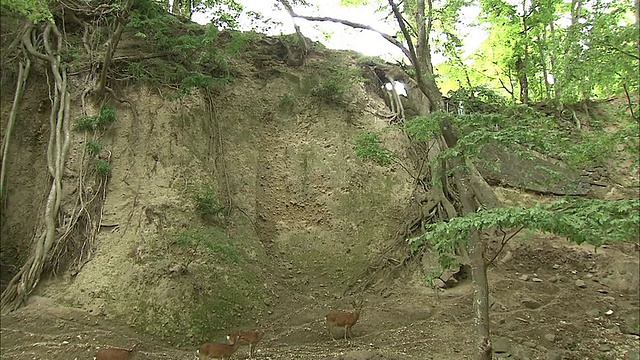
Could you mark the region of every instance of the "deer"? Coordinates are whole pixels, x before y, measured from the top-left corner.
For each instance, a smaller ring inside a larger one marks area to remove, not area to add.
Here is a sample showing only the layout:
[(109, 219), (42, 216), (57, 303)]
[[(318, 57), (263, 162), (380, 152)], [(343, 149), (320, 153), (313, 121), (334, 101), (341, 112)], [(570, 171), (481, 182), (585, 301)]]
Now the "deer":
[(336, 340), (333, 334), (333, 326), (344, 326), (344, 338), (347, 342), (347, 337), (351, 338), (351, 329), (353, 325), (355, 325), (359, 318), (363, 305), (363, 299), (358, 302), (352, 302), (353, 307), (354, 305), (354, 310), (349, 312), (339, 311), (333, 311), (329, 313), (325, 316), (327, 329), (331, 337), (334, 342)]
[(197, 355), (199, 360), (216, 359), (229, 359), (235, 352), (238, 348), (240, 344), (239, 338), (239, 334), (228, 335), (227, 338), (228, 343), (205, 343), (201, 345), (199, 350), (197, 350)]
[(93, 360), (128, 360), (133, 359), (141, 343), (139, 343), (135, 345), (130, 349), (116, 348), (107, 348), (99, 350)]
[(254, 330), (236, 330), (232, 331), (229, 337), (238, 337), (238, 339), (248, 343), (250, 348), (250, 353), (249, 358), (252, 359), (255, 352), (256, 345), (260, 342), (264, 335), (264, 331), (260, 329), (256, 329)]

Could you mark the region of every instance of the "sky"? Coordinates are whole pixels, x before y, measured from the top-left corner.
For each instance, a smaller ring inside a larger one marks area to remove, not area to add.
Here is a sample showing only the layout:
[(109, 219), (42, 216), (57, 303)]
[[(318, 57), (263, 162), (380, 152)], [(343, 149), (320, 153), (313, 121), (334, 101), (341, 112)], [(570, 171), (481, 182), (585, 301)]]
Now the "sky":
[[(319, 41), (329, 48), (334, 49), (346, 49), (353, 50), (368, 56), (378, 56), (389, 61), (400, 60), (403, 56), (400, 50), (376, 33), (371, 31), (354, 29), (344, 25), (328, 22), (313, 22), (302, 19), (296, 19), (296, 22), (300, 27), (303, 34), (314, 41)], [(375, 13), (375, 6), (343, 7), (339, 6), (339, 0), (323, 0), (321, 6), (311, 7), (296, 7), (295, 11), (303, 15), (331, 17), (348, 20), (371, 26), (380, 31), (392, 35), (396, 32), (396, 22), (384, 21), (384, 13)], [(283, 10), (276, 10), (274, 6), (276, 0), (240, 0), (246, 10), (256, 11), (273, 20), (283, 24), (268, 32), (269, 35), (289, 34), (294, 32), (293, 22), (287, 12)], [(461, 27), (465, 41), (465, 55), (470, 55), (486, 37), (486, 33), (476, 28), (472, 29), (466, 26)], [(480, 10), (471, 8), (463, 13), (463, 22), (469, 24), (474, 21)], [(193, 20), (204, 25), (210, 20), (206, 14), (194, 14)], [(242, 30), (251, 30), (251, 26), (246, 20), (241, 22)], [(445, 60), (441, 56), (433, 54), (434, 65)]]

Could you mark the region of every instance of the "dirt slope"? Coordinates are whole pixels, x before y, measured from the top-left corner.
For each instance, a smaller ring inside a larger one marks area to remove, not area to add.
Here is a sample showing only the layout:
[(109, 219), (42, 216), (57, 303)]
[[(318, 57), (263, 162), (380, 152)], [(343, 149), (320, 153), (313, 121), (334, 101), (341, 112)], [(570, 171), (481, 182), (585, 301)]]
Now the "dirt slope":
[[(627, 261), (638, 269), (637, 252), (630, 246), (607, 247), (596, 252), (587, 247), (570, 246), (565, 240), (537, 237), (526, 241), (518, 241), (512, 245), (502, 263), (490, 271), (492, 302), (492, 328), (497, 358), (532, 359), (637, 359), (639, 342), (638, 333), (638, 275), (624, 274), (623, 267), (611, 264)], [(354, 338), (349, 342), (331, 341), (324, 327), (323, 317), (330, 307), (347, 308), (346, 299), (323, 304), (311, 296), (281, 299), (273, 314), (262, 319), (266, 334), (257, 354), (258, 359), (471, 359), (474, 340), (470, 289), (469, 284), (463, 283), (458, 287), (436, 294), (420, 286), (410, 285), (394, 286), (384, 289), (382, 297), (377, 291), (365, 294), (366, 303), (360, 320), (353, 330)], [(116, 326), (105, 319), (74, 308), (62, 307), (45, 298), (35, 297), (28, 306), (2, 319), (2, 359), (88, 359), (102, 346), (130, 347), (139, 341), (144, 342), (138, 359), (191, 359), (196, 347), (173, 347), (133, 331)], [(241, 347), (235, 357), (248, 359), (248, 347)], [(336, 338), (343, 334), (336, 330)], [(626, 292), (621, 286), (629, 287)]]
[[(100, 139), (112, 155), (112, 171), (100, 231), (91, 261), (44, 281), (27, 306), (2, 318), (0, 350), (2, 359), (89, 359), (103, 346), (129, 347), (142, 341), (139, 359), (190, 359), (201, 341), (222, 340), (230, 328), (260, 326), (268, 331), (257, 355), (262, 359), (469, 359), (473, 351), (474, 342), (470, 286), (464, 281), (455, 288), (438, 293), (426, 287), (419, 272), (353, 296), (367, 301), (351, 342), (329, 340), (322, 319), (330, 309), (348, 308), (351, 299), (342, 293), (377, 256), (402, 221), (402, 214), (411, 194), (411, 180), (398, 169), (382, 168), (356, 159), (352, 139), (362, 131), (381, 130), (388, 124), (374, 113), (385, 111), (383, 100), (368, 91), (362, 78), (351, 85), (344, 105), (329, 104), (313, 96), (313, 89), (331, 74), (337, 63), (357, 70), (355, 53), (317, 52), (302, 68), (291, 68), (274, 58), (268, 69), (258, 69), (249, 57), (233, 63), (235, 81), (208, 97), (198, 92), (177, 98), (167, 88), (134, 86), (118, 90), (135, 106), (117, 104), (118, 123)], [(528, 359), (632, 359), (638, 355), (638, 253), (632, 247), (616, 246), (596, 252), (552, 238), (536, 237), (513, 243), (502, 262), (490, 271), (495, 356)], [(33, 133), (34, 123), (18, 123), (19, 145), (11, 165), (13, 182), (27, 184), (11, 195), (11, 204), (22, 211), (7, 214), (15, 238), (26, 238), (38, 209), (37, 190), (46, 180), (46, 168), (30, 158), (42, 152), (43, 140)], [(194, 211), (193, 194), (210, 185), (223, 200), (231, 201), (231, 214), (207, 222)], [(210, 239), (210, 247), (181, 248), (176, 240), (186, 233)], [(70, 168), (81, 160), (85, 135), (74, 133), (74, 146), (70, 156)], [(402, 156), (406, 142), (393, 132), (383, 132), (385, 143)], [(26, 100), (22, 112), (33, 113), (46, 96), (42, 90)], [(75, 184), (77, 174), (70, 170), (64, 177), (68, 184)], [(46, 126), (46, 109), (36, 117), (39, 126)], [(243, 346), (236, 357), (246, 358), (248, 349)], [(10, 93), (2, 93), (3, 105), (10, 101)]]

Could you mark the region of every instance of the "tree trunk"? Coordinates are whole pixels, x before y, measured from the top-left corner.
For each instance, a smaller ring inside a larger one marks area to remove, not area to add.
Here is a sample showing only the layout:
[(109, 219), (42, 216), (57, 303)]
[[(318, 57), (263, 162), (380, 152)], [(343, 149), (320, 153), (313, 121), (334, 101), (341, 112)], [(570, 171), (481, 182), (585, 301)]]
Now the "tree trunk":
[[(482, 240), (478, 231), (473, 231), (469, 236), (468, 251), (471, 263), (472, 273), (474, 323), (476, 328), (477, 344), (476, 359), (481, 360), (492, 360), (492, 346), (490, 338), (490, 328), (488, 294), (487, 266), (484, 254), (486, 245)], [(459, 158), (452, 160), (452, 168), (455, 169), (454, 176), (462, 207), (462, 216), (476, 212), (478, 208), (477, 196), (474, 190), (472, 173), (476, 170), (471, 161), (463, 161)], [(458, 135), (450, 120), (441, 120), (440, 127), (447, 147), (453, 148), (457, 145)]]
[[(557, 84), (557, 80), (558, 76), (557, 72), (558, 70), (556, 66), (556, 58), (554, 52), (550, 50), (549, 55), (550, 65), (550, 69), (554, 79), (553, 89), (555, 105), (559, 107), (560, 99), (560, 90)], [(555, 39), (555, 30), (553, 22), (549, 22), (549, 28), (552, 41)], [(546, 35), (546, 30), (545, 33)]]
[(543, 37), (538, 43), (543, 74), (543, 78), (545, 89), (545, 94), (546, 100), (551, 100), (551, 90), (549, 80), (548, 78), (549, 76), (546, 59), (546, 52), (544, 51), (544, 47), (547, 43), (546, 30), (545, 26), (543, 33)]
[[(17, 309), (35, 288), (40, 280), (44, 266), (49, 259), (51, 250), (56, 240), (56, 230), (61, 201), (63, 196), (62, 189), (62, 177), (70, 142), (70, 133), (71, 129), (69, 117), (70, 97), (68, 87), (66, 71), (61, 64), (61, 54), (63, 41), (62, 35), (54, 23), (47, 23), (42, 35), (42, 45), (45, 50), (44, 54), (39, 52), (33, 45), (31, 31), (25, 33), (22, 38), (23, 46), (29, 54), (46, 61), (50, 67), (54, 82), (52, 107), (50, 117), (51, 128), (47, 153), (48, 170), (52, 178), (43, 218), (43, 226), (37, 229), (31, 254), (26, 262), (12, 279), (0, 296), (0, 311), (4, 313)], [(54, 47), (51, 40), (55, 40)]]
[(528, 104), (529, 100), (528, 78), (527, 78), (525, 62), (522, 57), (518, 57), (515, 64), (519, 85), (520, 90), (520, 94), (519, 98), (520, 102), (524, 104)]
[[(474, 323), (476, 330), (477, 349), (476, 358), (479, 360), (492, 360), (492, 345), (490, 337), (489, 299), (488, 298), (489, 290), (487, 272), (487, 266), (484, 254), (486, 245), (482, 240), (478, 231), (474, 231), (470, 236), (469, 243), (469, 255), (471, 262), (473, 297)], [(466, 196), (460, 195), (463, 205), (470, 200)]]
[[(134, 0), (128, 0), (122, 13), (117, 19), (118, 24), (114, 33), (107, 42), (107, 47), (101, 73), (95, 90), (98, 95), (102, 95), (106, 88), (107, 73), (116, 49), (129, 17), (131, 7), (133, 4)], [(176, 5), (176, 0), (174, 0), (174, 8)]]
[[(640, 26), (640, 0), (635, 0), (635, 20), (636, 26)], [(636, 31), (637, 40), (636, 42), (638, 53), (638, 68), (640, 68), (640, 37)]]

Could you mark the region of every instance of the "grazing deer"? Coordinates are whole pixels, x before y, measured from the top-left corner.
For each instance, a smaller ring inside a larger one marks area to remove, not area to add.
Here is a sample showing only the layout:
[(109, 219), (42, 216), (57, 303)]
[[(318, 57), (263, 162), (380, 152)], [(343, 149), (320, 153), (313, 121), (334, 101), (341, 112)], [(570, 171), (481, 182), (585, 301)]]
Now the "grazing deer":
[(132, 349), (112, 348), (108, 348), (99, 350), (94, 359), (97, 360), (128, 360), (133, 359), (140, 344), (139, 342), (138, 344), (134, 345)]
[(361, 300), (357, 303), (353, 301), (354, 310), (350, 312), (337, 311), (328, 313), (326, 316), (326, 321), (327, 329), (332, 339), (335, 341), (333, 333), (333, 326), (344, 326), (344, 338), (346, 342), (347, 337), (351, 338), (351, 329), (353, 325), (355, 325), (359, 318), (362, 308), (363, 304), (363, 300)]
[(236, 337), (239, 339), (248, 343), (250, 348), (250, 354), (249, 358), (252, 358), (254, 354), (256, 345), (260, 342), (264, 335), (264, 331), (259, 329), (254, 330), (235, 330), (231, 332), (230, 337)]
[(198, 360), (217, 359), (229, 359), (233, 355), (240, 345), (239, 336), (238, 334), (227, 336), (228, 343), (206, 343), (202, 344), (200, 348), (197, 352)]

